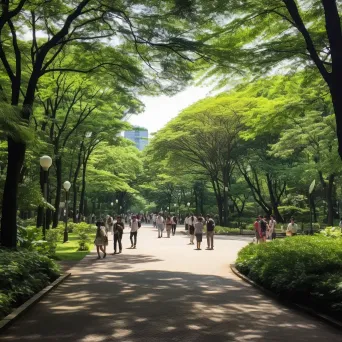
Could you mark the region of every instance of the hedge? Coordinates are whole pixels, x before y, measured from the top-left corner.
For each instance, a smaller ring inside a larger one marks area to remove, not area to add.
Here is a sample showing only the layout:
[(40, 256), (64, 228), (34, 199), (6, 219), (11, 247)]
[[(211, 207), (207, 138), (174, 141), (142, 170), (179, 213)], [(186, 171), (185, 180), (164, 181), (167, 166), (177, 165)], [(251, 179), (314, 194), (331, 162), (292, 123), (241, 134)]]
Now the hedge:
[(341, 319), (342, 317), (342, 239), (335, 239), (319, 236), (299, 236), (295, 237), (275, 240), (269, 243), (248, 245), (239, 252), (236, 267), (239, 271), (257, 283), (279, 295), (282, 298), (288, 299), (298, 303), (308, 305), (321, 311), (329, 313)]
[(4, 249), (0, 249), (0, 319), (7, 315), (14, 308), (19, 306), (54, 280), (59, 276), (59, 268), (52, 260), (33, 251), (22, 250), (18, 251), (12, 251)]

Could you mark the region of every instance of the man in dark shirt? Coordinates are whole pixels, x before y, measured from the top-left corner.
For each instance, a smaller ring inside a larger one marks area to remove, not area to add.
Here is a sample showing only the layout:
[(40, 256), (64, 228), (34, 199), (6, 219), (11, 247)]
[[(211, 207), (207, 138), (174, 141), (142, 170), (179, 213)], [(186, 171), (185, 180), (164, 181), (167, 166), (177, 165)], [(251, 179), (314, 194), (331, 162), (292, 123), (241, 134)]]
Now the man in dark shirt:
[(122, 251), (122, 237), (124, 228), (124, 224), (122, 221), (120, 216), (117, 217), (117, 222), (115, 223), (113, 228), (114, 238), (114, 254), (117, 254), (117, 242), (119, 246), (119, 253), (123, 252)]

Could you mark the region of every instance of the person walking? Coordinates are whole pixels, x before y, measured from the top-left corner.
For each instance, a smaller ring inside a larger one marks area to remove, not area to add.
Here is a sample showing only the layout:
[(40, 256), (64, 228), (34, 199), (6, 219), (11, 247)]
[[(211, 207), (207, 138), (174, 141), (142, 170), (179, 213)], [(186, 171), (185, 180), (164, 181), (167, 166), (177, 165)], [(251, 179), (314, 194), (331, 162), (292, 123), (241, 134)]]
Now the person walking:
[(287, 236), (293, 236), (297, 235), (298, 227), (299, 226), (295, 223), (294, 218), (291, 218), (290, 223), (288, 225), (286, 233)]
[(94, 242), (95, 246), (96, 245), (98, 257), (97, 259), (101, 259), (100, 253), (100, 249), (103, 253), (103, 258), (106, 258), (106, 247), (108, 244), (108, 239), (106, 231), (106, 229), (103, 222), (101, 221), (97, 221), (96, 224), (97, 228), (96, 235)]
[(275, 220), (273, 214), (272, 216), (271, 214), (269, 223), (268, 228), (268, 237), (272, 240), (276, 238), (276, 224), (277, 222)]
[(260, 216), (260, 227), (261, 237), (261, 241), (266, 242), (267, 225), (267, 223), (266, 218), (264, 218)]
[(152, 217), (153, 227), (156, 228), (157, 226), (156, 221), (157, 217), (156, 213), (153, 213)]
[(203, 236), (203, 227), (204, 229), (203, 219), (202, 217), (198, 217), (198, 221), (194, 224), (194, 231), (196, 238), (197, 246), (197, 250), (201, 250), (201, 244)]
[(210, 215), (207, 215), (206, 220), (206, 225), (207, 233), (206, 231), (207, 239), (207, 249), (209, 250), (213, 250), (214, 248), (214, 233), (215, 223), (213, 219), (212, 219)]
[(257, 244), (259, 243), (261, 238), (260, 223), (260, 217), (261, 216), (257, 217), (253, 225), (254, 226), (256, 242)]
[(131, 223), (130, 225), (131, 229), (130, 234), (131, 248), (136, 248), (137, 240), (138, 229), (139, 229), (141, 225), (137, 218), (138, 217), (134, 215), (133, 214)]
[(119, 254), (122, 253), (122, 239), (124, 228), (124, 223), (121, 218), (121, 216), (117, 216), (117, 220), (113, 227), (114, 243), (114, 251), (113, 255), (117, 254), (117, 244), (119, 247)]
[(184, 218), (185, 230), (188, 231), (189, 227), (189, 215), (186, 215), (185, 220)]
[(113, 234), (113, 230), (114, 222), (113, 218), (109, 215), (107, 215), (106, 221), (105, 225), (107, 233), (110, 232), (112, 236)]
[(195, 234), (194, 236), (195, 229), (195, 225), (197, 221), (197, 218), (193, 215), (191, 215), (188, 220), (189, 231), (190, 237), (190, 244), (194, 245), (194, 240)]
[(160, 213), (159, 213), (156, 219), (156, 223), (158, 231), (158, 238), (162, 238), (162, 236), (164, 228), (164, 219)]
[(168, 216), (165, 223), (167, 235), (167, 238), (170, 238), (170, 236), (173, 224), (172, 218), (169, 216)]
[(177, 223), (177, 217), (175, 216), (173, 216), (172, 221), (173, 221), (172, 224), (172, 235), (174, 236), (176, 231)]

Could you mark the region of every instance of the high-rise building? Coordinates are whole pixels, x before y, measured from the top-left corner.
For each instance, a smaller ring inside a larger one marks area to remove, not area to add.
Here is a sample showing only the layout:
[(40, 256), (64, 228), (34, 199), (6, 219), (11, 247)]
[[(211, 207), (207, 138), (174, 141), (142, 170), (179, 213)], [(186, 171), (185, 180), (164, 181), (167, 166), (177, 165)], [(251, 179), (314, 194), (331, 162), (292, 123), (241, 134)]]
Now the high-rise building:
[(148, 130), (144, 128), (135, 127), (134, 130), (126, 131), (124, 133), (124, 137), (134, 142), (137, 148), (141, 151), (143, 150), (148, 143)]

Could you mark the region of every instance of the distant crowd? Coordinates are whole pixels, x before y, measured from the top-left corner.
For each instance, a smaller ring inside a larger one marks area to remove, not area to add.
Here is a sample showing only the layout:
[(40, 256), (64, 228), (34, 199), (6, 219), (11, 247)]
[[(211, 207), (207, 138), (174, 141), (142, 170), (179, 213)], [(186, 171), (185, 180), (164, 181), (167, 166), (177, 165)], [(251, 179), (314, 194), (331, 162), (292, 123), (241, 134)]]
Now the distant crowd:
[[(167, 239), (176, 234), (177, 225), (181, 223), (182, 219), (174, 215), (167, 215), (165, 216), (161, 213), (152, 213), (147, 215), (137, 214), (128, 214), (121, 216), (117, 216), (115, 221), (111, 215), (109, 215), (103, 220), (96, 221), (97, 230), (94, 243), (97, 248), (98, 259), (102, 258), (100, 253), (101, 251), (103, 253), (102, 257), (107, 258), (106, 248), (108, 245), (108, 236), (110, 233), (113, 237), (114, 251), (113, 255), (122, 253), (122, 240), (125, 224), (128, 224), (130, 228), (130, 236), (131, 248), (134, 249), (137, 247), (138, 232), (142, 222), (153, 225), (158, 230), (158, 238), (162, 238), (165, 231)], [(196, 250), (201, 250), (201, 245), (204, 232), (204, 226), (206, 226), (207, 250), (214, 250), (214, 234), (215, 222), (208, 214), (205, 218), (200, 215), (187, 215), (184, 219), (185, 230), (189, 233), (190, 241), (189, 245), (194, 245), (195, 237), (197, 246)]]

